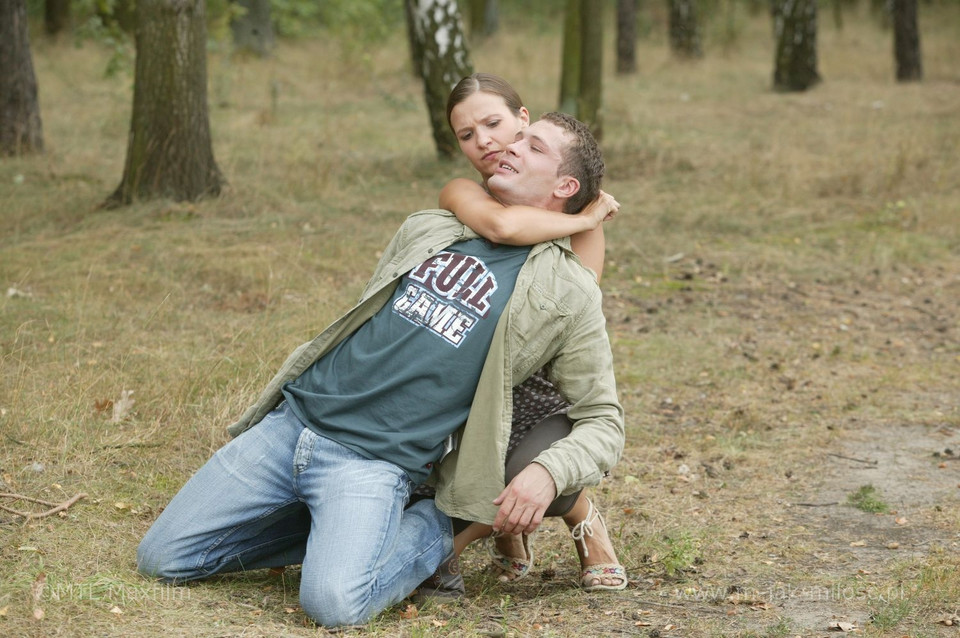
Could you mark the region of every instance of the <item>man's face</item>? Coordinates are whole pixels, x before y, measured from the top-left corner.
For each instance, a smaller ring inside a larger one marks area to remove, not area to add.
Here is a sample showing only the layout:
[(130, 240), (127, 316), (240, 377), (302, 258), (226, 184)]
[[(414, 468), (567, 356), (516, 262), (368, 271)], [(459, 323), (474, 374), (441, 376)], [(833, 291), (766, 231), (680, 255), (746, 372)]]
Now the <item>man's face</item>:
[(579, 189), (579, 183), (571, 175), (559, 176), (558, 171), (567, 142), (565, 131), (549, 121), (538, 121), (518, 132), (516, 141), (509, 145), (501, 155), (498, 167), (488, 181), (488, 187), (493, 195), (506, 205), (523, 204), (562, 212), (563, 203)]

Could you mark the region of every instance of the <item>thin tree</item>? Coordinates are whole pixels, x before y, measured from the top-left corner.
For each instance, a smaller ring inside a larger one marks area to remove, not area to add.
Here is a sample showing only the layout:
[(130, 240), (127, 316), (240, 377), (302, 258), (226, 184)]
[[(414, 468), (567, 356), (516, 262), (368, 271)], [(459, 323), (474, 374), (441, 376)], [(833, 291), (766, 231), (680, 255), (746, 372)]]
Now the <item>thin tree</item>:
[(204, 0), (140, 0), (137, 4), (136, 35), (136, 59), (132, 118), (123, 178), (117, 189), (106, 202), (107, 206), (126, 205), (137, 199), (167, 197), (176, 200), (194, 200), (219, 193), (224, 182), (213, 156), (208, 113), (206, 59), (206, 18)]
[(426, 104), (438, 155), (442, 158), (452, 158), (458, 151), (458, 143), (447, 122), (446, 113), (446, 101), (451, 90), (461, 78), (473, 72), (459, 8), (456, 0), (409, 0), (408, 18), (414, 22), (411, 31), (421, 53), (420, 74), (423, 80)]
[(493, 35), (499, 29), (499, 8), (497, 0), (469, 0), (469, 20), (470, 36), (472, 40), (477, 41)]
[(421, 77), (423, 62), (423, 47), (417, 32), (417, 25), (416, 10), (417, 0), (404, 0), (403, 4), (407, 29), (408, 42), (411, 58), (411, 68), (413, 76), (417, 78)]
[(562, 62), (559, 110), (578, 118), (586, 124), (598, 140), (602, 135), (602, 41), (604, 0), (567, 0), (562, 53)]
[(668, 0), (669, 8), (669, 38), (671, 50), (677, 57), (692, 58), (703, 58), (702, 41), (696, 10), (696, 0)]
[(773, 7), (774, 30), (776, 43), (775, 64), (773, 83), (774, 89), (780, 91), (804, 91), (822, 80), (818, 72), (816, 39), (817, 31), (817, 0), (775, 0)]
[(25, 0), (0, 0), (0, 155), (18, 155), (43, 151), (44, 146), (36, 80), (30, 48)]
[(602, 87), (604, 0), (581, 0), (581, 25), (582, 33), (580, 91), (577, 117), (587, 125), (597, 140), (602, 138), (603, 125), (602, 114)]
[(70, 0), (45, 0), (44, 5), (44, 28), (47, 35), (52, 36), (57, 36), (69, 27), (70, 19)]
[(920, 37), (917, 18), (918, 5), (917, 0), (893, 0), (892, 7), (896, 69), (896, 79), (902, 82), (922, 80), (922, 61), (920, 45)]
[(560, 111), (577, 117), (578, 111), (582, 58), (581, 0), (567, 0), (564, 18), (559, 104)]
[(275, 39), (271, 19), (270, 0), (234, 0), (235, 4), (242, 7), (242, 11), (234, 14), (230, 24), (235, 49), (239, 51), (248, 51), (258, 56), (265, 57), (269, 55), (275, 44)]
[(637, 0), (617, 0), (617, 62), (616, 69), (618, 74), (631, 74), (637, 71), (636, 59), (637, 17)]

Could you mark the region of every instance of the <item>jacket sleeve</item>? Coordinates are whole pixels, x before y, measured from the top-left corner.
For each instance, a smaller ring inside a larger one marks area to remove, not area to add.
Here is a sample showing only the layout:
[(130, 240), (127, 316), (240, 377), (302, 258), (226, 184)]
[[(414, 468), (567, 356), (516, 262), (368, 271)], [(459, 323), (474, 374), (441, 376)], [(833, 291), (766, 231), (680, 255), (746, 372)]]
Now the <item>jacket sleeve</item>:
[(613, 359), (600, 301), (600, 293), (598, 289), (574, 319), (551, 363), (551, 380), (572, 405), (567, 415), (573, 422), (572, 432), (539, 455), (534, 461), (544, 466), (555, 480), (558, 494), (568, 494), (587, 486), (597, 484), (602, 478), (621, 458), (625, 441), (624, 413), (618, 398), (613, 369)]

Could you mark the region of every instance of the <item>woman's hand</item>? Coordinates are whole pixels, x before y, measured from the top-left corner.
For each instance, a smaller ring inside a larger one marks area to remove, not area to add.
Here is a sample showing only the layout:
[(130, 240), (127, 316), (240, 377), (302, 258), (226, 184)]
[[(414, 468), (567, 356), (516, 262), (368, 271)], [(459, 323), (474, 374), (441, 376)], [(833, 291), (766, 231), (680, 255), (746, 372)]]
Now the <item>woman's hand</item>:
[(613, 219), (619, 211), (620, 205), (618, 201), (611, 195), (601, 190), (597, 198), (585, 207), (579, 214), (593, 220), (596, 226)]

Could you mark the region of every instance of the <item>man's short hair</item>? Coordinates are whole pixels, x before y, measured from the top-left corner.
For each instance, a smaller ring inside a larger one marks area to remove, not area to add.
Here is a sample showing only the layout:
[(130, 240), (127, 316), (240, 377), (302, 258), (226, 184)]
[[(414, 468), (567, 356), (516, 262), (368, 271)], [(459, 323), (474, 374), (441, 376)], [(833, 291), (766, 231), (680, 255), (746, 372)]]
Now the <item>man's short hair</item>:
[(578, 213), (588, 204), (598, 197), (605, 170), (602, 154), (594, 137), (586, 125), (569, 115), (558, 112), (549, 112), (542, 115), (540, 119), (550, 122), (570, 134), (571, 140), (562, 153), (562, 160), (558, 170), (558, 175), (572, 175), (580, 182), (580, 190), (564, 203), (564, 213)]

